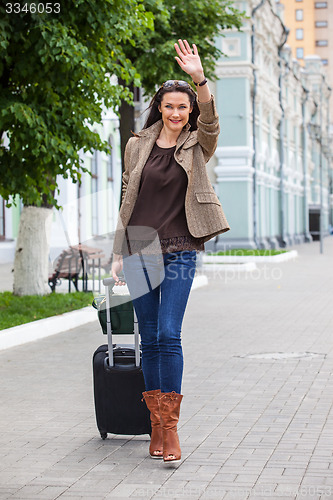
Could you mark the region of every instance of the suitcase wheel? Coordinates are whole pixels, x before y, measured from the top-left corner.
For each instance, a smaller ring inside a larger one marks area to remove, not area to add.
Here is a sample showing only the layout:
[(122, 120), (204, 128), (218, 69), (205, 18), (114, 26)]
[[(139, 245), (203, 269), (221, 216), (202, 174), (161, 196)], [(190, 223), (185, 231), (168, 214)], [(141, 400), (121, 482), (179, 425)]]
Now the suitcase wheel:
[(107, 437), (107, 433), (105, 432), (101, 432), (100, 434), (102, 439), (105, 440)]

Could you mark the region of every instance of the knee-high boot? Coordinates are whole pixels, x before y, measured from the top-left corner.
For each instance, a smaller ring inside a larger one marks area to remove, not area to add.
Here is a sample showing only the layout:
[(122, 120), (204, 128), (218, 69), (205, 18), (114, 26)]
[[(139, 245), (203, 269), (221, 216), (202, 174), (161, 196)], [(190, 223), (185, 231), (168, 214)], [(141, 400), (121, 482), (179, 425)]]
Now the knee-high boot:
[(150, 412), (151, 425), (152, 429), (151, 439), (149, 449), (150, 456), (153, 458), (163, 458), (163, 446), (162, 431), (160, 419), (160, 400), (161, 390), (153, 390), (142, 393), (147, 406)]
[(180, 410), (180, 406), (183, 396), (174, 391), (170, 393), (161, 393), (160, 402), (160, 412), (163, 437), (163, 459), (165, 463), (180, 461), (181, 457), (181, 451), (177, 429), (177, 425), (179, 418)]

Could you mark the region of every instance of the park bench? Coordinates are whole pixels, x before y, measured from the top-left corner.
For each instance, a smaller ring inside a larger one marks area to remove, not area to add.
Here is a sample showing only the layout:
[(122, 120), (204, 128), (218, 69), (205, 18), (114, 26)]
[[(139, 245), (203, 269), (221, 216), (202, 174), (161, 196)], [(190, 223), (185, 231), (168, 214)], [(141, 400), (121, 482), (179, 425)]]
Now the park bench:
[(71, 285), (73, 284), (77, 292), (78, 290), (78, 282), (80, 273), (82, 266), (82, 261), (79, 252), (75, 251), (70, 248), (63, 250), (63, 251), (56, 260), (54, 264), (54, 269), (53, 273), (49, 275), (48, 282), (52, 292), (56, 292), (55, 291), (56, 286), (61, 284), (61, 279), (67, 279), (69, 288), (68, 287), (68, 292), (71, 292)]
[(73, 284), (76, 290), (79, 291), (78, 282), (82, 280), (82, 291), (87, 292), (88, 290), (88, 273), (92, 273), (93, 292), (95, 287), (95, 275), (97, 270), (98, 278), (98, 289), (100, 293), (101, 267), (101, 260), (104, 256), (102, 250), (86, 246), (86, 245), (79, 244), (77, 245), (71, 246), (63, 251), (55, 261), (54, 270), (49, 276), (48, 283), (54, 293), (56, 286), (60, 284), (62, 279), (68, 279), (68, 292), (71, 292), (71, 285)]

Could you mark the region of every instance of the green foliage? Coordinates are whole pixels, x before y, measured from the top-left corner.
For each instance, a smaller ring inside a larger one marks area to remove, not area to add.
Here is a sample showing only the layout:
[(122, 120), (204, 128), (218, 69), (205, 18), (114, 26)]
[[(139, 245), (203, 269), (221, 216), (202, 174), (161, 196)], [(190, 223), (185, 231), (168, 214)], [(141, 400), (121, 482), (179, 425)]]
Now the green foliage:
[(175, 59), (175, 53), (174, 44), (179, 38), (188, 40), (191, 46), (194, 42), (198, 48), (207, 78), (214, 79), (217, 60), (221, 57), (222, 53), (216, 45), (216, 38), (223, 33), (223, 29), (241, 28), (245, 14), (238, 11), (230, 0), (164, 0), (164, 2), (157, 2), (153, 0), (144, 0), (145, 7), (155, 15), (154, 31), (147, 33), (144, 38), (139, 38), (134, 49), (127, 44), (125, 50), (128, 57), (141, 75), (142, 85), (147, 93), (151, 95), (156, 91), (156, 86), (168, 79), (187, 79)]
[[(56, 176), (71, 177), (74, 182), (79, 181), (83, 170), (79, 151), (109, 151), (109, 147), (92, 129), (92, 125), (101, 123), (103, 107), (116, 109), (122, 101), (131, 102), (130, 85), (140, 86), (140, 78), (146, 93), (153, 93), (157, 84), (169, 78), (185, 78), (175, 59), (174, 44), (179, 38), (187, 38), (189, 42), (197, 44), (207, 76), (214, 77), (215, 62), (222, 54), (215, 45), (215, 39), (224, 28), (241, 27), (242, 17), (229, 0), (60, 0), (60, 13), (31, 13), (28, 8), (25, 12), (6, 14), (6, 1), (0, 5), (0, 139), (5, 135), (10, 146), (0, 143), (0, 195), (9, 202), (18, 194), (26, 205), (57, 205)], [(117, 83), (117, 78), (124, 82), (124, 86)], [(25, 4), (35, 3), (29, 0)]]
[(6, 201), (18, 194), (26, 205), (56, 204), (56, 176), (71, 177), (75, 183), (80, 177), (82, 168), (79, 151), (97, 150), (108, 151), (108, 145), (91, 129), (91, 125), (101, 122), (103, 106), (114, 109), (123, 100), (130, 102), (132, 97), (127, 87), (111, 84), (110, 74), (120, 78), (129, 84), (139, 85), (139, 74), (122, 48), (126, 45), (131, 46), (153, 27), (153, 15), (145, 10), (144, 4), (139, 0), (60, 0), (61, 10), (58, 15), (54, 12), (47, 14), (25, 12), (6, 14), (5, 2), (0, 5), (0, 139), (6, 133), (9, 143), (9, 148), (0, 143), (0, 194)]
[(14, 295), (10, 292), (2, 292), (0, 295), (0, 330), (23, 324), (37, 320), (61, 314), (87, 306), (92, 304), (93, 294), (89, 293), (77, 292), (69, 294), (59, 294), (55, 293), (43, 296), (32, 295), (19, 297)]

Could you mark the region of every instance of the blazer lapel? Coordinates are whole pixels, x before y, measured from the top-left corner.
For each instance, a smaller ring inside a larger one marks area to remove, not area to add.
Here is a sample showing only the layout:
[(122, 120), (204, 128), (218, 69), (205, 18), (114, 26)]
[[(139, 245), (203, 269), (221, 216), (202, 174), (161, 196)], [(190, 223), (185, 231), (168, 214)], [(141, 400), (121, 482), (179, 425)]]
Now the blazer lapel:
[(139, 147), (137, 164), (135, 169), (139, 175), (142, 171), (146, 163), (154, 145), (158, 137), (163, 126), (162, 120), (160, 120), (147, 129), (144, 129), (136, 135), (141, 138), (138, 144)]

